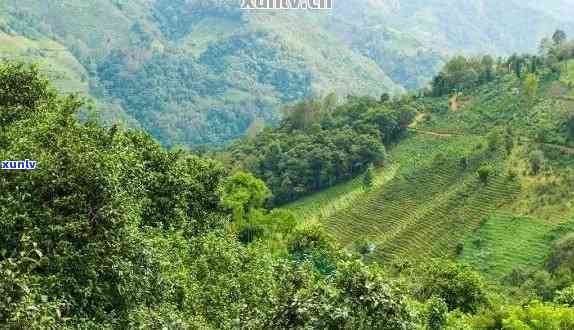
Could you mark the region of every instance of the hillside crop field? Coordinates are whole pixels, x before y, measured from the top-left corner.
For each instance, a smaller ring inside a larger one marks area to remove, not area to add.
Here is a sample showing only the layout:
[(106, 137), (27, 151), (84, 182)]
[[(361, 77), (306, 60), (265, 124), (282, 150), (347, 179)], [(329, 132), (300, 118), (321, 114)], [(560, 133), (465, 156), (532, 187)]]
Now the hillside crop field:
[[(418, 115), (416, 124), (411, 125), (410, 136), (390, 149), (388, 163), (376, 171), (377, 184), (371, 190), (364, 190), (359, 178), (302, 199), (285, 207), (313, 222), (318, 222), (341, 243), (351, 250), (359, 242), (367, 242), (376, 247), (370, 258), (384, 262), (403, 260), (422, 260), (432, 257), (456, 258), (485, 274), (489, 279), (498, 280), (518, 269), (531, 271), (541, 268), (550, 252), (552, 243), (574, 219), (573, 205), (563, 199), (540, 192), (545, 184), (529, 173), (526, 157), (530, 149), (543, 148), (550, 156), (546, 168), (559, 178), (569, 168), (572, 158), (555, 144), (537, 142), (532, 126), (552, 127), (560, 115), (560, 111), (548, 114), (549, 109), (559, 109), (565, 104), (548, 93), (542, 96), (539, 104), (526, 110), (517, 91), (521, 86), (507, 76), (506, 79), (483, 87), (464, 97), (462, 109), (455, 112), (448, 108), (448, 100), (444, 98), (429, 100), (425, 112)], [(513, 131), (521, 135), (512, 141), (501, 138), (493, 144), (487, 132), (504, 131), (502, 123), (512, 122)], [(489, 167), (490, 175), (486, 181), (479, 180), (478, 169), (485, 166)], [(556, 182), (565, 197), (573, 191), (566, 182)], [(571, 91), (564, 82), (565, 93)]]

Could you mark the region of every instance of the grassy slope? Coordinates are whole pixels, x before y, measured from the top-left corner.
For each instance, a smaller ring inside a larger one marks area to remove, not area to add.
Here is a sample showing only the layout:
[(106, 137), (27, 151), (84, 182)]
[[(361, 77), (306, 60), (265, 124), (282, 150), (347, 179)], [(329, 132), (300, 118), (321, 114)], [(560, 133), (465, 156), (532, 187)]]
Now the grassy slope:
[[(343, 245), (351, 246), (354, 241), (365, 239), (376, 244), (375, 257), (381, 260), (401, 258), (416, 259), (437, 256), (456, 256), (457, 246), (462, 246), (460, 260), (482, 271), (491, 279), (499, 279), (515, 268), (530, 269), (541, 267), (553, 241), (565, 226), (572, 224), (574, 205), (570, 202), (574, 189), (565, 179), (572, 164), (571, 156), (557, 154), (553, 149), (546, 150), (548, 156), (545, 173), (538, 176), (530, 175), (525, 155), (534, 148), (545, 148), (527, 137), (531, 132), (529, 119), (544, 117), (534, 124), (554, 125), (561, 112), (554, 110), (563, 105), (560, 101), (554, 102), (554, 96), (545, 94), (539, 105), (526, 110), (521, 106), (514, 106), (520, 101), (514, 90), (520, 85), (515, 79), (507, 79), (492, 86), (488, 86), (467, 97), (462, 109), (457, 113), (427, 113), (409, 138), (400, 143), (390, 151), (392, 165), (379, 171), (377, 176), (382, 183), (370, 192), (363, 192), (359, 179), (308, 197), (287, 207), (312, 220), (321, 222)], [(485, 136), (492, 128), (513, 120), (516, 135), (525, 136), (527, 142), (517, 143), (512, 153), (508, 154), (501, 148), (495, 152), (489, 151)], [(476, 169), (487, 162), (496, 168), (487, 185), (478, 182)], [(519, 174), (515, 180), (509, 178), (508, 174), (511, 169)], [(466, 168), (459, 163), (463, 156), (469, 160)], [(564, 84), (563, 91), (572, 92)], [(434, 101), (446, 104), (447, 99)], [(492, 125), (480, 125), (486, 122)]]
[[(561, 78), (561, 82), (566, 85), (569, 85), (574, 86), (574, 60), (571, 60), (566, 63), (566, 69)], [(572, 90), (569, 94), (568, 96), (574, 98), (574, 90)]]
[(87, 94), (88, 90), (88, 86), (86, 73), (83, 67), (65, 47), (54, 41), (47, 39), (34, 40), (19, 36), (14, 36), (0, 31), (0, 59), (5, 59), (38, 63), (43, 72), (47, 74), (54, 82), (55, 86), (60, 90), (66, 93), (76, 92), (83, 94)]

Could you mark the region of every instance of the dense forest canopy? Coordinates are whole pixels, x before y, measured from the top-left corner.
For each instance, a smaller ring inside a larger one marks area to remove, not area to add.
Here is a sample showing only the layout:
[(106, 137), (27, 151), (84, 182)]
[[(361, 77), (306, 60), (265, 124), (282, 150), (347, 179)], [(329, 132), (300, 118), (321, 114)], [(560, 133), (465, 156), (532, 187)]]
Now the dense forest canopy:
[(323, 100), (313, 100), (303, 101), (285, 109), (286, 117), (277, 128), (266, 129), (255, 136), (233, 145), (228, 152), (237, 164), (245, 168), (264, 180), (273, 193), (273, 203), (278, 204), (288, 202), (311, 192), (320, 190), (363, 173), (371, 165), (384, 165), (386, 155), (385, 147), (400, 140), (415, 115), (417, 103), (409, 98), (402, 98), (392, 101), (385, 98), (378, 100), (367, 97), (349, 97), (345, 104), (337, 106), (335, 96), (331, 95)]

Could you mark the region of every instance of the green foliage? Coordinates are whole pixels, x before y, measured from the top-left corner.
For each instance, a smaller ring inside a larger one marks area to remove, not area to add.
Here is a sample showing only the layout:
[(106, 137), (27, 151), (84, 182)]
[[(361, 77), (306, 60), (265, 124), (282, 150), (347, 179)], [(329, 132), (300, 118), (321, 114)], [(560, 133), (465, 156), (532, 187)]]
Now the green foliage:
[(326, 283), (319, 278), (304, 265), (295, 272), (283, 271), (284, 275), (280, 281), (278, 300), (276, 306), (275, 318), (272, 323), (274, 327), (283, 328), (329, 328), (352, 329), (415, 329), (417, 317), (407, 302), (406, 296), (390, 282), (379, 268), (366, 266), (359, 262), (340, 262), (338, 266), (338, 271), (332, 280)]
[(556, 271), (560, 269), (568, 269), (574, 271), (574, 233), (570, 233), (557, 241), (554, 246), (552, 254), (549, 257), (547, 264), (548, 269), (552, 271)]
[(398, 141), (406, 133), (406, 128), (414, 116), (416, 103), (405, 99), (383, 105), (374, 99), (351, 97), (347, 103), (336, 108), (328, 105), (332, 102), (314, 100), (301, 102), (287, 109), (287, 116), (279, 127), (267, 129), (260, 133), (256, 141), (245, 140), (233, 145), (228, 152), (232, 155), (235, 166), (249, 170), (264, 181), (274, 194), (274, 205), (286, 203), (311, 192), (317, 191), (354, 177), (365, 171), (370, 164), (381, 165), (386, 157), (385, 145)]
[(569, 329), (574, 327), (574, 310), (571, 308), (555, 306), (549, 304), (544, 304), (535, 302), (527, 306), (511, 308), (506, 319), (503, 320), (503, 325), (505, 329), (513, 329), (554, 330)]
[(553, 40), (555, 45), (558, 46), (565, 42), (567, 40), (567, 36), (565, 32), (562, 30), (556, 30), (552, 36), (552, 40)]
[(434, 261), (424, 265), (419, 271), (418, 275), (414, 281), (414, 293), (417, 298), (427, 300), (434, 297), (442, 299), (447, 305), (449, 310), (459, 309), (464, 312), (475, 312), (482, 306), (487, 303), (486, 290), (483, 282), (479, 275), (466, 266), (446, 261)]
[(437, 330), (444, 329), (445, 325), (447, 322), (448, 310), (448, 306), (444, 300), (440, 298), (434, 297), (427, 301), (427, 321), (429, 330)]
[(479, 167), (477, 171), (477, 174), (478, 178), (483, 184), (487, 184), (489, 179), (494, 173), (494, 168), (490, 165), (484, 165), (480, 167)]
[(204, 309), (204, 315), (215, 328), (235, 328), (239, 327), (260, 328), (271, 314), (274, 301), (276, 284), (274, 278), (277, 274), (273, 271), (273, 263), (269, 256), (259, 252), (255, 249), (242, 247), (237, 240), (210, 234), (194, 242), (191, 251), (190, 273), (191, 277), (189, 282), (191, 290), (184, 293), (183, 304), (193, 309), (201, 305)]
[(574, 285), (564, 289), (557, 292), (554, 300), (557, 304), (568, 305), (566, 306), (574, 307)]
[(539, 88), (539, 78), (534, 74), (527, 74), (524, 80), (524, 86), (523, 88), (525, 96), (529, 104), (533, 104), (534, 101), (537, 96)]
[(538, 175), (543, 167), (545, 163), (545, 159), (544, 152), (540, 150), (533, 150), (529, 155), (529, 159), (531, 174), (536, 175)]
[(374, 175), (374, 169), (372, 165), (369, 165), (369, 166), (366, 171), (363, 175), (363, 178), (362, 183), (365, 190), (367, 190), (371, 189), (373, 185)]
[(40, 110), (40, 105), (54, 100), (56, 92), (48, 87), (49, 81), (39, 75), (39, 71), (37, 66), (28, 67), (23, 64), (9, 63), (4, 63), (0, 62), (0, 80), (3, 84), (0, 90), (0, 127), (8, 125), (14, 121), (22, 118), (29, 117), (31, 112)]
[(460, 92), (491, 81), (495, 78), (495, 68), (493, 59), (488, 56), (481, 58), (466, 58), (462, 56), (456, 56), (447, 63), (439, 74), (432, 80), (432, 95), (437, 97), (456, 92)]
[[(228, 178), (217, 163), (197, 157), (184, 151), (165, 151), (146, 134), (114, 128), (105, 129), (91, 122), (81, 123), (73, 116), (82, 103), (76, 99), (55, 97), (47, 100), (39, 98), (28, 115), (6, 124), (1, 132), (0, 158), (30, 158), (40, 161), (36, 171), (2, 173), (0, 181), (0, 328), (241, 328), (322, 327), (406, 329), (415, 327), (417, 320), (404, 293), (395, 287), (379, 268), (348, 260), (319, 228), (304, 228), (294, 232), (295, 220), (290, 214), (280, 211), (265, 212), (258, 210), (270, 194), (261, 180), (240, 172)], [(254, 229), (258, 236), (243, 245), (227, 227), (229, 214), (220, 208), (221, 204), (249, 216), (246, 229)], [(281, 233), (289, 245), (282, 259), (275, 258), (257, 241), (276, 238)], [(48, 92), (40, 90), (30, 95), (44, 95)], [(31, 82), (41, 78), (32, 73)], [(22, 70), (17, 66), (1, 70)]]
[(224, 184), (221, 191), (222, 197), (222, 204), (233, 211), (234, 216), (234, 220), (238, 221), (243, 220), (245, 216), (249, 214), (252, 210), (263, 207), (264, 203), (271, 195), (269, 189), (265, 186), (264, 182), (254, 177), (250, 174), (242, 172), (238, 172), (229, 178)]

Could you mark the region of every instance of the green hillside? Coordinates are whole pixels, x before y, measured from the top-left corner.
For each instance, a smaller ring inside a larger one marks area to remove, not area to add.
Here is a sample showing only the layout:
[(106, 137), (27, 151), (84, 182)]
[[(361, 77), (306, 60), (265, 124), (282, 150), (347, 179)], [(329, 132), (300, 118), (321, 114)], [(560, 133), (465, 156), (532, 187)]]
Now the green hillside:
[[(567, 83), (570, 73), (562, 62), (563, 73), (560, 79), (548, 72), (542, 75), (536, 99), (529, 102), (525, 88), (526, 82), (512, 74), (504, 74), (492, 82), (454, 97), (425, 98), (424, 106), (410, 129), (410, 136), (389, 149), (389, 163), (377, 171), (377, 180), (381, 183), (366, 191), (361, 187), (360, 178), (285, 206), (313, 222), (318, 222), (341, 243), (351, 249), (359, 242), (367, 242), (376, 247), (370, 258), (384, 262), (403, 260), (423, 260), (433, 257), (457, 258), (481, 271), (490, 278), (499, 280), (517, 270), (537, 270), (543, 267), (553, 243), (574, 220), (572, 174), (574, 137), (567, 125), (574, 111), (573, 104), (568, 97), (574, 88)], [(486, 178), (479, 177), (480, 170), (487, 171)], [(533, 164), (539, 164), (535, 174)]]
[[(502, 55), (534, 49), (539, 38), (560, 27), (569, 32), (574, 31), (574, 23), (567, 18), (557, 17), (556, 12), (567, 6), (567, 0), (557, 0), (547, 9), (541, 9), (533, 3), (523, 4), (517, 1), (480, 1), (470, 6), (455, 0), (361, 1), (339, 3), (332, 12), (246, 12), (239, 9), (239, 0), (218, 1), (192, 0), (112, 0), (64, 1), (6, 0), (0, 3), (0, 32), (12, 41), (4, 45), (18, 45), (2, 51), (1, 56), (14, 58), (15, 49), (32, 48), (35, 54), (15, 57), (27, 62), (44, 62), (54, 74), (67, 77), (61, 86), (66, 90), (87, 92), (94, 97), (105, 123), (122, 121), (145, 129), (167, 146), (181, 145), (194, 146), (203, 144), (219, 146), (242, 136), (253, 122), (277, 123), (281, 116), (280, 109), (284, 104), (310, 97), (323, 97), (329, 93), (378, 96), (384, 92), (395, 94), (425, 86), (450, 56), (459, 53), (490, 53)], [(55, 47), (45, 48), (37, 43), (54, 43)]]
[[(524, 55), (495, 60), (491, 57), (454, 57), (439, 71), (428, 88), (397, 96), (348, 96), (340, 101), (336, 94), (297, 102), (285, 109), (284, 117), (276, 127), (250, 126), (246, 137), (223, 150), (196, 154), (184, 148), (165, 149), (147, 133), (77, 118), (86, 107), (84, 99), (55, 90), (43, 72), (69, 58), (53, 57), (39, 67), (0, 61), (0, 301), (0, 329), (387, 329), (391, 330), (453, 329), (574, 330), (574, 113), (570, 67), (574, 46), (560, 30), (555, 32), (550, 43), (543, 43), (540, 56)], [(175, 80), (163, 82), (168, 90), (196, 86), (200, 92), (213, 81), (180, 81), (181, 75), (201, 73), (202, 67), (185, 61), (184, 71), (156, 70), (172, 65), (169, 54), (151, 58), (125, 57), (126, 63)], [(15, 40), (28, 46), (19, 52), (28, 57), (48, 41), (30, 36)], [(174, 38), (180, 36), (169, 14), (159, 26)], [(224, 54), (239, 40), (204, 51)], [(158, 82), (143, 74), (135, 83), (159, 86)], [(218, 62), (201, 55), (197, 63), (218, 68)], [(114, 72), (116, 63), (105, 69)]]

